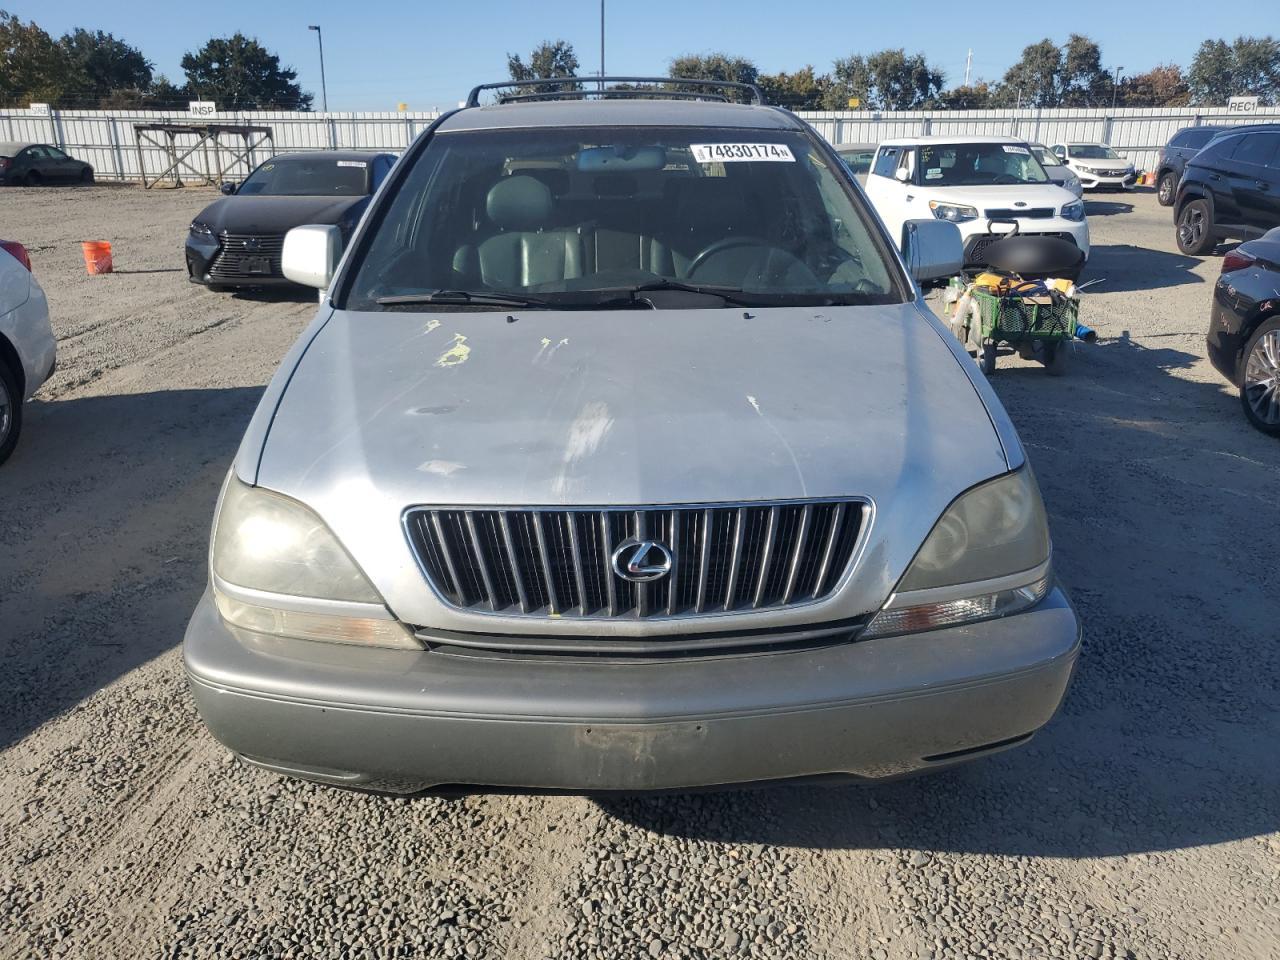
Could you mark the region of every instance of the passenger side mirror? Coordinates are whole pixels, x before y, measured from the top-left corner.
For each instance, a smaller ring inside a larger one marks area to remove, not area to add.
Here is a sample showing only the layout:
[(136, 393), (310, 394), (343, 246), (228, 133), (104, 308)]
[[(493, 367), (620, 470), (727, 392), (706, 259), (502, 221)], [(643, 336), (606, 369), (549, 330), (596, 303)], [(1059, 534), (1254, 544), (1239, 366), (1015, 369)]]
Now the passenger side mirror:
[(232, 195), (236, 192), (237, 184), (233, 181), (226, 181), (221, 183), (219, 188), (221, 193), (224, 195)]
[(910, 178), (910, 171), (905, 167), (897, 167), (894, 172), (894, 179), (899, 182), (904, 184), (908, 182)]
[(341, 257), (343, 242), (339, 228), (332, 225), (313, 225), (294, 227), (285, 234), (281, 263), (284, 276), (295, 283), (324, 290), (329, 287)]
[(963, 266), (963, 243), (959, 229), (954, 223), (934, 219), (905, 221), (903, 228), (902, 253), (910, 274), (918, 282), (923, 283), (946, 278), (960, 273)]

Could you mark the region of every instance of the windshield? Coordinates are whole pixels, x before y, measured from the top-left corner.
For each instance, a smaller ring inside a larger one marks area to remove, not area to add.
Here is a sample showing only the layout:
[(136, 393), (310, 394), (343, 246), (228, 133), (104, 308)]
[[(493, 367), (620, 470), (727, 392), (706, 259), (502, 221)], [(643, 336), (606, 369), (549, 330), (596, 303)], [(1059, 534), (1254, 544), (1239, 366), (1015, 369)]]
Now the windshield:
[(1036, 158), (1044, 167), (1057, 166), (1064, 166), (1061, 160), (1046, 147), (1038, 145), (1033, 145), (1031, 149)]
[[(847, 173), (800, 132), (631, 126), (439, 133), (429, 142), (371, 230), (373, 234), (355, 261), (347, 306), (352, 309), (405, 308), (431, 297), (440, 303), (466, 301), (470, 309), (509, 309), (517, 297), (528, 307), (785, 305), (901, 302), (905, 298), (867, 213), (847, 185)], [(665, 288), (661, 296), (636, 297), (655, 288)]]
[(1068, 154), (1072, 159), (1117, 160), (1123, 159), (1108, 146), (1097, 144), (1074, 144), (1068, 146)]
[(994, 143), (960, 143), (956, 144), (927, 144), (919, 147), (915, 182), (930, 186), (968, 186), (1007, 185), (1049, 182), (1048, 176), (1027, 145)]
[(368, 162), (361, 160), (338, 160), (318, 157), (267, 161), (257, 168), (236, 190), (238, 195), (288, 196), (359, 196), (368, 193)]

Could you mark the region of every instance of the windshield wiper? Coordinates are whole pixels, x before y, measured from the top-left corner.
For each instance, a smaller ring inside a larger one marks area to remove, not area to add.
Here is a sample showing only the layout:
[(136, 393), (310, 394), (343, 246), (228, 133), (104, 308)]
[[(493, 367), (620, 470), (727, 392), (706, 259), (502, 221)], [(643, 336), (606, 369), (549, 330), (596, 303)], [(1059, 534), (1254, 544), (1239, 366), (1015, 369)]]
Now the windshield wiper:
[(545, 307), (551, 305), (544, 299), (504, 293), (473, 292), (461, 290), (430, 290), (411, 294), (390, 295), (376, 298), (375, 304), (386, 306), (425, 304), (466, 304), (514, 307)]
[(582, 292), (621, 294), (633, 301), (643, 300), (638, 294), (663, 291), (683, 292), (718, 297), (726, 303), (741, 306), (760, 306), (760, 299), (750, 299), (746, 292), (738, 288), (723, 286), (693, 284), (675, 280), (664, 279), (635, 285), (593, 289)]

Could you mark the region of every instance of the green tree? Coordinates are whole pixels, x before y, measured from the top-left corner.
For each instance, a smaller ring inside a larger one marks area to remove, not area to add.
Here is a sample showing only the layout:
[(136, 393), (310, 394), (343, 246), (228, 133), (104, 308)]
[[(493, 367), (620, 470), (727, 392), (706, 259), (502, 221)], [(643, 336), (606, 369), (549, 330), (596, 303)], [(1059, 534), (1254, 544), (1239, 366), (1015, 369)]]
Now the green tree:
[[(508, 71), (513, 81), (525, 81), (537, 79), (573, 78), (577, 77), (580, 64), (572, 45), (564, 40), (542, 41), (532, 52), (527, 65), (519, 55), (507, 53)], [(577, 83), (550, 84), (520, 89), (522, 94), (551, 93), (562, 91), (575, 91), (581, 89), (581, 85)]]
[(942, 92), (937, 98), (938, 107), (953, 110), (967, 110), (986, 109), (992, 105), (993, 92), (989, 84), (983, 80), (970, 85), (962, 85)]
[(1010, 67), (996, 89), (994, 97), (997, 104), (1047, 108), (1067, 106), (1100, 106), (1110, 103), (1111, 83), (1109, 72), (1103, 68), (1099, 49), (1093, 41), (1079, 34), (1072, 34), (1061, 48), (1048, 38), (1025, 47), (1019, 61)]
[(1186, 80), (1180, 67), (1174, 64), (1162, 64), (1144, 73), (1124, 78), (1120, 88), (1120, 102), (1128, 107), (1186, 106), (1189, 102), (1189, 92)]
[(293, 69), (281, 66), (279, 58), (256, 41), (238, 32), (230, 38), (212, 38), (197, 52), (184, 54), (180, 64), (186, 75), (187, 88), (193, 97), (217, 102), (221, 109), (256, 109), (311, 110), (313, 94), (303, 92), (296, 82), (297, 74)]
[(34, 21), (25, 23), (4, 10), (0, 10), (0, 99), (15, 105), (24, 106), (31, 101), (56, 103), (61, 100), (70, 85), (70, 69), (64, 52), (47, 32), (40, 28)]
[(820, 110), (824, 108), (827, 93), (832, 83), (831, 76), (824, 74), (818, 75), (810, 64), (793, 73), (780, 72), (776, 74), (758, 76), (757, 81), (768, 102), (784, 106), (793, 110)]
[[(672, 59), (669, 64), (668, 76), (674, 78), (719, 80), (751, 84), (756, 84), (760, 77), (758, 67), (749, 59), (720, 52), (707, 54), (686, 54)], [(734, 100), (744, 100), (746, 96), (733, 91), (727, 92), (722, 88), (707, 87), (705, 92), (727, 97)]]
[(70, 99), (86, 106), (97, 106), (115, 94), (127, 97), (131, 94), (139, 96), (151, 86), (153, 64), (137, 49), (107, 33), (79, 28), (59, 38), (58, 42), (71, 72), (75, 87)]
[(1280, 42), (1268, 37), (1238, 37), (1231, 45), (1222, 40), (1205, 40), (1199, 47), (1186, 76), (1192, 103), (1214, 106), (1225, 105), (1231, 96), (1257, 96), (1266, 104), (1280, 103)]
[(835, 61), (833, 80), (825, 96), (828, 109), (846, 109), (850, 97), (858, 97), (864, 107), (875, 110), (907, 110), (924, 108), (933, 103), (941, 92), (944, 80), (943, 73), (929, 65), (923, 54), (906, 55), (903, 48), (883, 50), (869, 55), (857, 54)]
[(1109, 72), (1102, 67), (1100, 49), (1093, 40), (1078, 34), (1071, 34), (1062, 52), (1062, 72), (1060, 79), (1062, 106), (1095, 107), (1110, 104), (1113, 80)]

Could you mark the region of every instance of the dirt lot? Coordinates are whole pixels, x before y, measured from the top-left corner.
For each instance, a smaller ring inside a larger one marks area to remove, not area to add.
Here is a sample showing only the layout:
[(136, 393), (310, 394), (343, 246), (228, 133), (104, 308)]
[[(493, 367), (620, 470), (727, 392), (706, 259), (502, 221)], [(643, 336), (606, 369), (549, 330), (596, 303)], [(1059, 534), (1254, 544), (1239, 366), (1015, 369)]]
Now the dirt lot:
[[(0, 235), (25, 241), (52, 304), (61, 368), (29, 408), (24, 440), (0, 476), (0, 955), (7, 957), (349, 956), (496, 957), (1004, 957), (1267, 958), (1280, 950), (1280, 512), (1275, 509), (1280, 445), (1247, 428), (1237, 402), (1204, 360), (1203, 336), (1216, 262), (1177, 255), (1168, 214), (1147, 194), (1090, 200), (1095, 276), (1107, 277), (1084, 306), (1102, 341), (1077, 348), (1067, 378), (1004, 359), (994, 381), (1031, 452), (1049, 506), (1059, 569), (1080, 607), (1087, 647), (1063, 713), (1027, 747), (944, 775), (867, 789), (786, 788), (739, 793), (601, 801), (555, 797), (389, 800), (288, 781), (232, 763), (197, 720), (181, 674), (178, 641), (206, 577), (204, 554), (213, 498), (262, 386), (315, 304), (214, 295), (187, 284), (179, 252), (186, 224), (212, 193), (99, 189), (0, 191)], [(119, 272), (85, 277), (76, 240), (111, 238)]]

